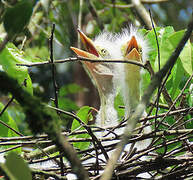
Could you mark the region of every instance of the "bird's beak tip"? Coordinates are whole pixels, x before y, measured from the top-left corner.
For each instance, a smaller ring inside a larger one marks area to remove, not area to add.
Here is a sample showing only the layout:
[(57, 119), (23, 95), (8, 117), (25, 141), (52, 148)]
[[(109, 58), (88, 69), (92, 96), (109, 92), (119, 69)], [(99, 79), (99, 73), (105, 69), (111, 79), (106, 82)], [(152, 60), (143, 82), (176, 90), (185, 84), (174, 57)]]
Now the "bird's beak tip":
[(126, 53), (127, 54), (131, 51), (133, 50), (131, 49), (135, 49), (134, 48), (138, 50), (138, 44), (136, 39), (135, 36), (132, 36), (131, 40), (129, 41), (128, 42)]
[(125, 56), (126, 57), (129, 59), (131, 59), (139, 61), (141, 60), (141, 54), (139, 52), (139, 47), (135, 36), (132, 36), (131, 40), (128, 41), (127, 47), (126, 51)]
[(71, 50), (75, 52), (74, 53), (78, 56), (92, 59), (96, 59), (96, 56), (88, 52), (82, 50), (74, 47), (70, 47)]
[(140, 61), (141, 61), (141, 56), (137, 49), (135, 48), (134, 48), (126, 55), (127, 59), (135, 60)]
[(85, 47), (88, 52), (98, 57), (99, 57), (99, 53), (97, 51), (96, 47), (94, 45), (93, 41), (89, 38), (78, 28), (77, 30), (80, 36), (80, 38)]

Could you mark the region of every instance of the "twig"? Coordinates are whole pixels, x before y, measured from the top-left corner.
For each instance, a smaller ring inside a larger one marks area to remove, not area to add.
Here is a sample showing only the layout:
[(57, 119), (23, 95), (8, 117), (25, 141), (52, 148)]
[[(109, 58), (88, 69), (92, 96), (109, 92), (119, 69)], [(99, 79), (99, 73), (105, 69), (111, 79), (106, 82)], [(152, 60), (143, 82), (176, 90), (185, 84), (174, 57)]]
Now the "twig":
[[(114, 60), (109, 59), (103, 60), (105, 59), (92, 59), (81, 57), (72, 57), (68, 58), (59, 60), (56, 60), (52, 63), (55, 64), (60, 63), (73, 62), (84, 61), (94, 63), (99, 63), (97, 62), (104, 63), (127, 63), (139, 66), (145, 69), (146, 69), (146, 66), (143, 64), (139, 62), (135, 61), (125, 60), (125, 61), (117, 59), (118, 60), (114, 59)], [(45, 62), (30, 63), (26, 64), (15, 64), (18, 66), (24, 66), (28, 67), (39, 66), (50, 64), (53, 64), (49, 61), (47, 61)]]
[[(100, 0), (102, 3), (110, 7), (120, 8), (121, 9), (130, 8), (134, 6), (133, 4), (123, 4), (125, 5), (119, 4), (115, 4), (107, 3), (103, 0)], [(170, 1), (168, 0), (141, 0), (141, 2), (145, 4), (149, 4), (160, 3)]]
[[(56, 108), (58, 108), (58, 86), (56, 80), (56, 68), (54, 63), (53, 50), (53, 42), (54, 36), (55, 24), (53, 24), (50, 38), (49, 39), (50, 55), (50, 60), (52, 64), (51, 68), (52, 70), (52, 79), (54, 90), (54, 96), (55, 94), (54, 103)], [(64, 176), (64, 166), (63, 157), (60, 157), (60, 164), (61, 172), (61, 176)], [(57, 114), (60, 115), (60, 114), (57, 110)]]
[[(79, 8), (78, 21), (78, 28), (81, 29), (82, 25), (82, 16), (83, 4), (83, 0), (79, 0)], [(78, 47), (80, 50), (81, 46), (80, 36), (78, 32)]]
[(193, 78), (193, 74), (192, 74), (187, 81), (184, 87), (181, 91), (181, 92), (178, 96), (174, 101), (173, 104), (172, 104), (167, 112), (159, 123), (158, 126), (159, 128), (160, 123), (164, 121), (164, 120), (167, 116), (167, 115), (173, 108), (179, 99), (182, 95), (188, 85), (192, 79)]
[[(1, 120), (0, 119), (0, 124), (4, 125), (5, 126), (9, 129), (16, 133), (17, 135), (22, 136), (24, 135), (22, 134), (11, 127), (7, 124)], [(0, 113), (0, 116), (2, 116), (5, 111), (14, 99), (14, 97), (13, 95), (7, 104), (6, 104)]]
[[(153, 21), (152, 14), (151, 15), (151, 11), (149, 8), (149, 13), (152, 25), (153, 30), (155, 35), (156, 42), (158, 55), (158, 70), (160, 70), (160, 51), (158, 39), (157, 35)], [(160, 90), (160, 86), (159, 84), (158, 91), (156, 102), (156, 117), (158, 115), (159, 105), (159, 101), (161, 93)], [(156, 129), (156, 124), (157, 118), (155, 118), (155, 127)]]
[(49, 178), (49, 180), (51, 176), (52, 177), (57, 180), (67, 180), (67, 178), (66, 177), (57, 175), (56, 173), (43, 171), (42, 170), (34, 169), (31, 168), (32, 174), (37, 175), (35, 174), (43, 175), (44, 178)]
[[(45, 106), (40, 102), (40, 100), (33, 96), (32, 96), (22, 89), (16, 80), (12, 78), (8, 77), (8, 75), (4, 72), (0, 72), (0, 82), (1, 80), (0, 86), (1, 90), (11, 92), (12, 94), (15, 98), (20, 104), (23, 108), (23, 109), (26, 114), (29, 126), (34, 134), (45, 132), (47, 133), (56, 145), (60, 151), (62, 151), (70, 163), (72, 167), (73, 172), (75, 173), (80, 180), (87, 180), (89, 179), (88, 174), (85, 170), (80, 161), (74, 148), (70, 145), (65, 136), (63, 138), (60, 134), (60, 131), (59, 126), (56, 119), (53, 120), (53, 117), (45, 110)], [(38, 121), (34, 121), (35, 118)]]
[(103, 154), (107, 161), (109, 159), (108, 155), (105, 150), (101, 143), (93, 133), (90, 127), (85, 124), (85, 123), (80, 120), (82, 119), (80, 119), (75, 115), (69, 112), (56, 108), (55, 108), (51, 106), (47, 106), (58, 111), (72, 117), (78, 121), (82, 126), (83, 124), (83, 126), (87, 131), (88, 133), (97, 144), (101, 150)]

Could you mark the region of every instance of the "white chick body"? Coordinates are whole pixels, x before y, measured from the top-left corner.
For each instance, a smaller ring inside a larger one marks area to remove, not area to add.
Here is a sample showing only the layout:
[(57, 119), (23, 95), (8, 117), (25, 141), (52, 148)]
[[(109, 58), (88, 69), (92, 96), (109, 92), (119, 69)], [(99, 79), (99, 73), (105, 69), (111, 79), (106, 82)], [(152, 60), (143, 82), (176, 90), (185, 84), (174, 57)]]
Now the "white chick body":
[[(134, 111), (138, 104), (140, 100), (141, 88), (141, 76), (142, 72), (141, 68), (135, 65), (127, 64), (126, 63), (119, 65), (120, 64), (117, 65), (120, 70), (119, 69), (120, 74), (119, 77), (121, 83), (120, 83), (122, 91), (123, 98), (125, 106), (125, 119), (129, 118)], [(139, 32), (138, 34), (138, 29), (132, 26), (129, 27), (131, 28), (124, 28), (121, 33), (120, 33), (116, 35), (117, 42), (115, 43), (119, 46), (118, 49), (119, 49), (121, 54), (121, 58), (124, 60), (131, 60), (136, 61), (136, 59), (132, 59), (126, 58), (124, 49), (125, 47), (132, 38), (135, 37), (137, 44), (139, 48), (138, 50), (141, 56), (141, 63), (145, 63), (146, 60), (148, 56), (149, 47), (147, 42), (144, 38)], [(138, 141), (134, 147), (138, 149), (136, 150), (141, 150), (146, 148), (150, 145), (151, 141), (151, 139), (146, 139), (148, 140)], [(152, 130), (150, 126), (147, 126), (143, 129), (142, 133), (150, 133)], [(130, 147), (130, 145), (125, 146), (125, 151), (129, 151)], [(146, 112), (144, 112), (142, 116), (142, 117), (146, 117)], [(136, 96), (134, 95), (139, 94)]]

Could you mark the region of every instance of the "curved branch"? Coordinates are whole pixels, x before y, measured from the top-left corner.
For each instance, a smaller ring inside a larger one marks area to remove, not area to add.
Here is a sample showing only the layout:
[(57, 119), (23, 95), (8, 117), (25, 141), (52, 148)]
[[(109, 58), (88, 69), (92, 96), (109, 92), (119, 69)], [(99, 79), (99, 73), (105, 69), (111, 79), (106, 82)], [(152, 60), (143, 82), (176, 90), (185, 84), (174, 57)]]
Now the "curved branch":
[(70, 163), (72, 167), (73, 172), (75, 173), (80, 180), (88, 180), (88, 174), (83, 167), (80, 161), (74, 148), (70, 145), (65, 136), (63, 138), (61, 135), (58, 122), (57, 123), (57, 118), (56, 116), (53, 120), (53, 115), (51, 115), (52, 112), (47, 111), (47, 110), (43, 104), (42, 104), (38, 98), (32, 96), (22, 89), (19, 85), (16, 80), (9, 77), (6, 73), (2, 72), (0, 72), (0, 86), (1, 90), (6, 92), (9, 91), (21, 105), (26, 114), (26, 119), (28, 122), (29, 126), (34, 134), (45, 132), (46, 132), (56, 145), (60, 151), (64, 152), (65, 157), (67, 158)]

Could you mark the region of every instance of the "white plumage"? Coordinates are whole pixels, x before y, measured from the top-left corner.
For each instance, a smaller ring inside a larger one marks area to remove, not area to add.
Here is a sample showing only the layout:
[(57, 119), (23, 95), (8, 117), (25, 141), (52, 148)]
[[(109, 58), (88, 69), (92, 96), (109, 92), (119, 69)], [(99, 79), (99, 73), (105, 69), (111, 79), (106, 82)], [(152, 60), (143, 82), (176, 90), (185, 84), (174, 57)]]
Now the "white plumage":
[[(100, 95), (101, 105), (96, 121), (96, 125), (100, 127), (105, 128), (109, 126), (114, 126), (118, 124), (117, 114), (114, 108), (114, 99), (116, 95), (116, 90), (121, 89), (121, 91), (125, 105), (125, 118), (128, 118), (138, 105), (140, 98), (141, 68), (136, 65), (125, 63), (92, 63), (84, 62), (83, 63), (89, 73), (92, 80), (96, 86)], [(108, 59), (124, 60), (122, 61), (129, 60), (136, 61), (142, 63), (146, 61), (149, 48), (147, 43), (142, 35), (138, 33), (138, 30), (131, 25), (130, 28), (126, 28), (121, 31), (121, 33), (113, 34), (108, 32), (104, 32), (100, 34), (92, 41), (87, 37), (80, 31), (79, 32), (82, 40), (86, 48), (88, 54), (93, 54), (85, 56), (85, 50), (83, 54), (75, 48), (71, 48), (77, 55), (82, 56), (93, 59)], [(146, 147), (150, 144), (150, 140), (146, 141), (142, 141), (138, 142), (135, 146), (138, 150)], [(151, 131), (151, 127), (146, 127), (142, 132), (147, 133)], [(122, 130), (115, 132), (120, 135), (123, 131)], [(104, 134), (103, 133), (98, 137), (102, 138)], [(130, 146), (127, 146), (127, 151)], [(145, 117), (145, 111), (144, 114)]]

